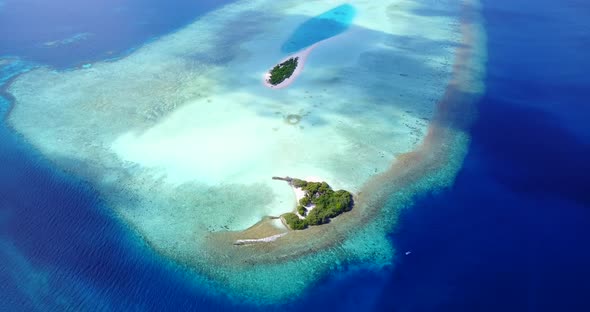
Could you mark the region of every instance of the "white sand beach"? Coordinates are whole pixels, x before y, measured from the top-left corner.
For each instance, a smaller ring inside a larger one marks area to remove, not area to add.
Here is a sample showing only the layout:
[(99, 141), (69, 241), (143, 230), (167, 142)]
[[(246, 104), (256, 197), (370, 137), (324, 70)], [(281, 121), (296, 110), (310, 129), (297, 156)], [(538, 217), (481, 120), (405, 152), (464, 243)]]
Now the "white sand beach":
[(281, 234), (277, 234), (270, 236), (266, 237), (257, 239), (242, 239), (236, 240), (234, 244), (237, 245), (243, 245), (259, 243), (266, 243), (275, 241), (279, 238), (282, 237), (288, 233), (279, 233)]
[[(291, 189), (292, 188), (295, 195), (296, 202), (295, 200), (296, 207), (298, 205), (301, 199), (305, 197), (305, 191), (301, 188), (291, 185)], [(316, 176), (310, 176), (303, 179), (301, 180), (304, 180), (308, 182), (322, 182), (326, 181)], [(316, 205), (311, 204), (311, 205), (304, 207), (306, 208), (308, 212), (312, 210), (315, 206)], [(303, 215), (302, 217), (295, 209), (295, 213), (300, 219), (304, 219)]]

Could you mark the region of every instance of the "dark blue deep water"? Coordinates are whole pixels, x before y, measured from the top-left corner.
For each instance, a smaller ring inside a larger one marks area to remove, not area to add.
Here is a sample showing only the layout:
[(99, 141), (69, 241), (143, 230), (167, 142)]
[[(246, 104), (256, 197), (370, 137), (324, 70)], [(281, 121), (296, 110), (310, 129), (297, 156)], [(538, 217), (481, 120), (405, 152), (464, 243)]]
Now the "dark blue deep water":
[(37, 0), (1, 0), (0, 5), (0, 55), (14, 55), (33, 61), (50, 64), (55, 67), (65, 68), (97, 60), (116, 57), (147, 41), (188, 23), (196, 17), (215, 8), (234, 1), (230, 0), (177, 0), (173, 1), (153, 0), (56, 0), (49, 1)]
[[(488, 60), (487, 93), (478, 104), (479, 117), (471, 130), (473, 142), (454, 186), (436, 194), (423, 195), (412, 209), (406, 211), (390, 237), (399, 250), (411, 250), (413, 254), (401, 257), (394, 266), (375, 273), (356, 271), (327, 278), (287, 310), (391, 311), (590, 311), (590, 134), (590, 58), (590, 4), (583, 0), (537, 1), (483, 0), (488, 38)], [(180, 269), (158, 258), (116, 219), (88, 185), (54, 168), (2, 123), (0, 127), (0, 311), (192, 310), (197, 311), (248, 309), (252, 307), (230, 306), (225, 298), (213, 298), (188, 283)], [(217, 1), (99, 1), (33, 1), (9, 0), (0, 9), (0, 55), (20, 56), (25, 62), (0, 70), (2, 80), (34, 63), (65, 68), (100, 59), (116, 57), (155, 36), (165, 34), (218, 5)], [(48, 54), (39, 43), (70, 38), (81, 33), (93, 33), (86, 38), (56, 47)], [(10, 99), (1, 99), (0, 112), (8, 108)], [(421, 14), (435, 15), (440, 13), (429, 11)]]

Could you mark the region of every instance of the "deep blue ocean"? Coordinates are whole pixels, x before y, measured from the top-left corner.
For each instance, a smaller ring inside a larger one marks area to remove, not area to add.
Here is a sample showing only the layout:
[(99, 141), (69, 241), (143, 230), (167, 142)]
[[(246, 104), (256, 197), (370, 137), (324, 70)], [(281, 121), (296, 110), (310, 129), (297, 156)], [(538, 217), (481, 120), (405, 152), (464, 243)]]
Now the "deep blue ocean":
[[(451, 188), (419, 198), (414, 207), (405, 211), (398, 226), (391, 233), (391, 242), (400, 250), (412, 250), (411, 255), (399, 257), (396, 264), (377, 273), (354, 270), (326, 278), (295, 303), (277, 309), (307, 311), (590, 311), (590, 56), (590, 3), (584, 0), (482, 0), (488, 40), (487, 92), (478, 104), (479, 116), (471, 130), (472, 142), (463, 167)], [(4, 123), (0, 124), (0, 311), (140, 311), (181, 310), (200, 311), (251, 310), (255, 307), (232, 305), (223, 298), (210, 297), (189, 282), (181, 269), (156, 256), (114, 216), (89, 185), (56, 169)], [(181, 27), (224, 1), (194, 1), (134, 0), (78, 1), (72, 0), (38, 1), (7, 0), (0, 4), (0, 55), (18, 57), (23, 61), (0, 71), (0, 81), (39, 63), (63, 69), (124, 55), (140, 44)], [(72, 38), (73, 42), (49, 48), (43, 43)], [(10, 98), (2, 98), (0, 104), (2, 115), (10, 106)]]

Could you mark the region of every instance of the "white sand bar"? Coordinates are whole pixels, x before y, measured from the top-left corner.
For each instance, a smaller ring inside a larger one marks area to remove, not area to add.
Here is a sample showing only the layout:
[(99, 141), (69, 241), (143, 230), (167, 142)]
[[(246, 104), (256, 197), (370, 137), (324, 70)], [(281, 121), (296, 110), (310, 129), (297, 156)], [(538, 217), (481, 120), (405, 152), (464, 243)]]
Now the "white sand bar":
[(276, 234), (271, 236), (257, 239), (242, 239), (236, 240), (234, 244), (237, 245), (243, 245), (259, 243), (266, 243), (275, 241), (279, 238), (287, 234), (285, 233), (279, 233), (281, 234)]

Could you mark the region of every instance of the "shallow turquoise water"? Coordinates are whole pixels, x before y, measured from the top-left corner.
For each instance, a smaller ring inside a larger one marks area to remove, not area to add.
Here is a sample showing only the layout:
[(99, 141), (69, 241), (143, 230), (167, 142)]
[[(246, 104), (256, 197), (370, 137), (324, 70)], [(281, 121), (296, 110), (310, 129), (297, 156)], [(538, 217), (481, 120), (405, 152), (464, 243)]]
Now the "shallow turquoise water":
[[(412, 255), (401, 259), (396, 267), (377, 272), (354, 272), (345, 277), (339, 274), (306, 293), (299, 304), (276, 308), (281, 310), (396, 311), (489, 311), (587, 311), (588, 276), (586, 268), (589, 257), (585, 244), (589, 234), (585, 223), (588, 219), (587, 175), (588, 143), (574, 138), (551, 114), (523, 106), (524, 102), (555, 107), (553, 99), (569, 99), (570, 105), (582, 107), (587, 99), (587, 76), (579, 69), (571, 77), (582, 87), (574, 88), (575, 82), (561, 82), (557, 87), (548, 81), (531, 77), (526, 73), (558, 75), (566, 64), (571, 69), (583, 68), (570, 57), (555, 57), (523, 48), (528, 39), (546, 43), (548, 33), (557, 48), (575, 42), (587, 46), (588, 40), (563, 36), (548, 27), (538, 27), (532, 39), (524, 34), (513, 38), (515, 23), (571, 27), (581, 32), (585, 29), (571, 24), (585, 17), (582, 10), (554, 20), (556, 25), (547, 23), (553, 15), (536, 12), (556, 9), (549, 1), (519, 9), (511, 2), (499, 9), (496, 2), (488, 1), (487, 16), (491, 33), (491, 91), (475, 132), (474, 147), (463, 175), (450, 193), (426, 198), (395, 235), (397, 245), (413, 251)], [(70, 179), (54, 169), (2, 124), (0, 131), (0, 248), (0, 310), (13, 311), (115, 310), (236, 310), (227, 300), (212, 297), (186, 281), (180, 268), (167, 265), (147, 249), (136, 244), (137, 237), (129, 233), (98, 199), (99, 195), (83, 183)], [(534, 54), (538, 63), (519, 62), (522, 72), (515, 72), (513, 63)], [(554, 110), (580, 112), (576, 107), (560, 106)], [(567, 49), (571, 53), (583, 59), (583, 49)], [(421, 14), (436, 16), (444, 11), (425, 11)], [(556, 63), (550, 69), (544, 68), (548, 59)], [(507, 131), (496, 134), (500, 124)], [(555, 138), (549, 142), (543, 140), (548, 134)], [(556, 163), (567, 164), (566, 168), (552, 165)], [(494, 182), (483, 184), (483, 177)], [(244, 311), (253, 307), (240, 306)]]
[[(324, 248), (307, 257), (274, 265), (224, 266), (210, 260), (217, 252), (225, 257), (233, 244), (206, 245), (209, 234), (222, 229), (240, 230), (252, 225), (266, 215), (277, 215), (292, 209), (290, 189), (277, 185), (276, 195), (247, 185), (256, 181), (271, 183), (270, 177), (278, 175), (306, 176), (316, 174), (331, 183), (349, 183), (344, 188), (357, 187), (375, 173), (388, 168), (396, 154), (411, 150), (422, 136), (426, 121), (421, 111), (432, 113), (434, 102), (444, 92), (454, 49), (447, 42), (461, 40), (456, 27), (440, 28), (441, 23), (455, 21), (455, 17), (424, 21), (408, 13), (413, 6), (392, 12), (374, 11), (370, 1), (357, 1), (358, 14), (351, 5), (334, 6), (333, 2), (272, 4), (268, 1), (244, 2), (202, 18), (173, 34), (153, 41), (122, 59), (95, 63), (88, 68), (59, 71), (41, 68), (19, 77), (8, 90), (19, 100), (8, 121), (51, 159), (89, 180), (112, 208), (158, 252), (224, 284), (216, 288), (242, 298), (273, 303), (302, 292), (325, 274), (349, 263), (390, 264), (393, 253), (379, 222), (365, 224), (373, 227), (353, 235), (336, 251)], [(285, 38), (303, 47), (334, 36), (315, 50), (304, 77), (283, 93), (265, 88), (259, 80), (268, 63), (280, 58)], [(304, 120), (299, 128), (285, 124), (282, 114), (321, 116), (324, 123), (310, 124)], [(402, 49), (416, 48), (424, 40), (433, 41), (427, 54), (407, 54)], [(398, 42), (390, 31), (419, 39), (411, 42)], [(407, 29), (417, 20), (424, 23), (423, 29)], [(351, 23), (355, 17), (355, 27), (338, 37)], [(400, 63), (395, 68), (386, 66), (392, 59)], [(209, 284), (200, 280), (197, 284), (207, 291)], [(245, 253), (235, 255), (236, 262), (245, 257)], [(230, 33), (230, 38), (220, 37), (218, 33)], [(257, 203), (260, 207), (247, 206), (244, 202)], [(245, 75), (227, 75), (237, 70)], [(260, 19), (259, 14), (275, 18)], [(429, 91), (419, 87), (430, 84)], [(332, 173), (346, 175), (333, 178)], [(375, 97), (377, 88), (382, 98)]]
[(291, 53), (296, 52), (320, 41), (333, 37), (346, 31), (351, 25), (356, 14), (356, 10), (351, 4), (345, 4), (336, 7), (319, 15), (314, 17), (303, 23), (292, 33), (282, 46), (282, 51), (286, 53)]

